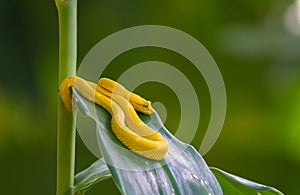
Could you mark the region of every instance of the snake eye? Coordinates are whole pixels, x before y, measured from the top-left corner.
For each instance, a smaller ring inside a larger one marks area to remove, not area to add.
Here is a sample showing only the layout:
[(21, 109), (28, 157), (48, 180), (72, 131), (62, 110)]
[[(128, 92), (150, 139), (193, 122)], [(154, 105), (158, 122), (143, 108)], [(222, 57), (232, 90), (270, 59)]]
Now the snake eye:
[(144, 108), (148, 108), (148, 104), (146, 103), (144, 104), (143, 105)]

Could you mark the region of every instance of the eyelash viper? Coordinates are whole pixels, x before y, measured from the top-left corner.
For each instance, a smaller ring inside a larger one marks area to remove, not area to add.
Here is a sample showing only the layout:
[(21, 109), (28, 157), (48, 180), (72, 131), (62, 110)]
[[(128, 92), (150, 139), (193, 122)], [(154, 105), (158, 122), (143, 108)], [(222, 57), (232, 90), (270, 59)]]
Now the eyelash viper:
[(146, 114), (150, 114), (154, 112), (151, 106), (151, 102), (146, 100), (138, 95), (130, 92), (117, 82), (107, 78), (101, 78), (97, 84), (87, 81), (79, 77), (71, 76), (62, 81), (59, 89), (61, 98), (67, 110), (72, 112), (72, 96), (70, 87), (74, 87), (82, 96), (106, 109), (112, 115), (111, 124), (112, 130), (115, 135), (127, 148), (143, 157), (154, 160), (162, 160), (168, 150), (168, 143), (160, 134), (149, 127), (139, 118), (135, 110), (139, 111)]

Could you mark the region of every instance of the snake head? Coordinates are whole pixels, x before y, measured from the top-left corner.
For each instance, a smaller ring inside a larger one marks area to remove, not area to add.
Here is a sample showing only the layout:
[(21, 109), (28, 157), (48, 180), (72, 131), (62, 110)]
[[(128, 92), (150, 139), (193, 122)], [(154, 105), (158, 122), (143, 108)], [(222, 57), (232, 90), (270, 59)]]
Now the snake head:
[(141, 106), (146, 109), (144, 110), (145, 114), (150, 114), (154, 112), (154, 110), (151, 105), (151, 102), (149, 101), (147, 101)]
[(138, 95), (132, 93), (129, 100), (130, 102), (136, 110), (145, 114), (150, 114), (154, 112), (154, 110), (151, 105), (151, 102), (147, 100), (146, 100)]

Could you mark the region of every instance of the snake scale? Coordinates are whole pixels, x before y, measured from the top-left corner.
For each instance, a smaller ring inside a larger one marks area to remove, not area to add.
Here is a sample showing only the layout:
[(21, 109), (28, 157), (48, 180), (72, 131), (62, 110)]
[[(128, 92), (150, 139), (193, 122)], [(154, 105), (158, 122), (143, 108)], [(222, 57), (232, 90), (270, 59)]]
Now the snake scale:
[(150, 114), (154, 112), (151, 106), (151, 102), (146, 100), (138, 95), (130, 92), (124, 87), (118, 83), (108, 78), (101, 78), (96, 85), (96, 83), (90, 82), (76, 76), (70, 76), (62, 81), (59, 89), (61, 98), (67, 110), (72, 112), (72, 95), (70, 87), (74, 88), (84, 97), (90, 101), (99, 105), (108, 111), (111, 115), (111, 126), (114, 134), (128, 149), (143, 157), (154, 160), (159, 160), (163, 159), (168, 150), (168, 143), (163, 136), (146, 125), (138, 116), (135, 110), (136, 110), (145, 114)]

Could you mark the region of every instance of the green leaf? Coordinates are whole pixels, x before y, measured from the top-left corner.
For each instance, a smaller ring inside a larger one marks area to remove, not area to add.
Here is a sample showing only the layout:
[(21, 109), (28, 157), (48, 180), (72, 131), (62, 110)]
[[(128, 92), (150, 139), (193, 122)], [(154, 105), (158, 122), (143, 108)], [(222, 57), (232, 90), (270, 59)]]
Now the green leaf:
[[(256, 183), (250, 181), (233, 175), (214, 167), (210, 167), (211, 171), (213, 172), (220, 184), (222, 188), (224, 194), (235, 194), (239, 195), (240, 194), (258, 194), (265, 195), (284, 194), (274, 188)], [(112, 177), (105, 162), (103, 157), (95, 162), (89, 167), (76, 175), (75, 180), (75, 190), (76, 194), (81, 194), (77, 192), (84, 192), (97, 183), (109, 178)]]
[[(284, 194), (274, 188), (256, 183), (250, 181), (228, 173), (217, 168), (210, 167), (211, 171), (213, 172), (220, 184), (225, 195), (227, 194), (229, 195), (233, 194), (233, 193), (237, 195), (242, 194), (258, 194), (265, 195)], [(77, 192), (84, 192), (97, 183), (109, 178), (112, 177), (105, 162), (103, 157), (95, 162), (91, 166), (84, 170), (80, 173), (76, 175), (75, 180), (75, 190), (76, 194), (81, 194)]]
[(163, 160), (157, 161), (146, 159), (128, 150), (112, 133), (110, 124), (111, 118), (110, 114), (105, 110), (81, 97), (74, 89), (73, 95), (79, 111), (95, 120), (97, 129), (96, 133), (101, 152), (116, 184), (122, 193), (126, 195), (155, 194), (187, 194), (191, 195), (208, 194), (222, 194), (221, 188), (218, 182), (203, 159), (197, 151), (191, 146), (181, 142), (171, 135), (163, 125), (157, 114), (145, 115), (139, 113), (140, 118), (149, 126), (160, 133), (169, 141), (169, 149)]
[[(122, 193), (131, 195), (140, 194), (208, 194), (243, 195), (247, 194), (262, 195), (282, 194), (281, 192), (271, 187), (265, 186), (233, 175), (216, 168), (208, 168), (205, 162), (198, 152), (191, 146), (181, 142), (168, 132), (160, 120), (157, 114), (147, 115), (139, 114), (142, 120), (148, 125), (162, 134), (168, 141), (170, 146), (169, 151), (163, 161), (152, 161), (139, 156), (127, 150), (115, 137), (111, 130), (110, 123), (111, 117), (104, 109), (84, 99), (75, 91), (73, 91), (76, 104), (80, 111), (84, 114), (94, 119), (97, 124), (97, 128), (94, 132), (98, 139), (97, 141), (101, 148), (105, 160), (100, 159), (91, 166), (75, 176), (75, 192), (83, 193), (97, 183), (112, 176)], [(90, 140), (95, 134), (91, 133)]]
[(94, 185), (99, 182), (107, 179), (111, 177), (111, 175), (105, 162), (104, 159), (99, 159), (98, 161), (94, 162), (91, 166), (77, 174), (75, 177), (74, 182), (75, 189), (74, 191), (76, 195), (82, 194), (89, 189)]
[(219, 169), (211, 167), (212, 172), (213, 172), (220, 184), (222, 188), (224, 195), (229, 195), (233, 194), (238, 195), (252, 194), (255, 195), (282, 195), (283, 193), (274, 188), (256, 183), (242, 178), (228, 173)]

